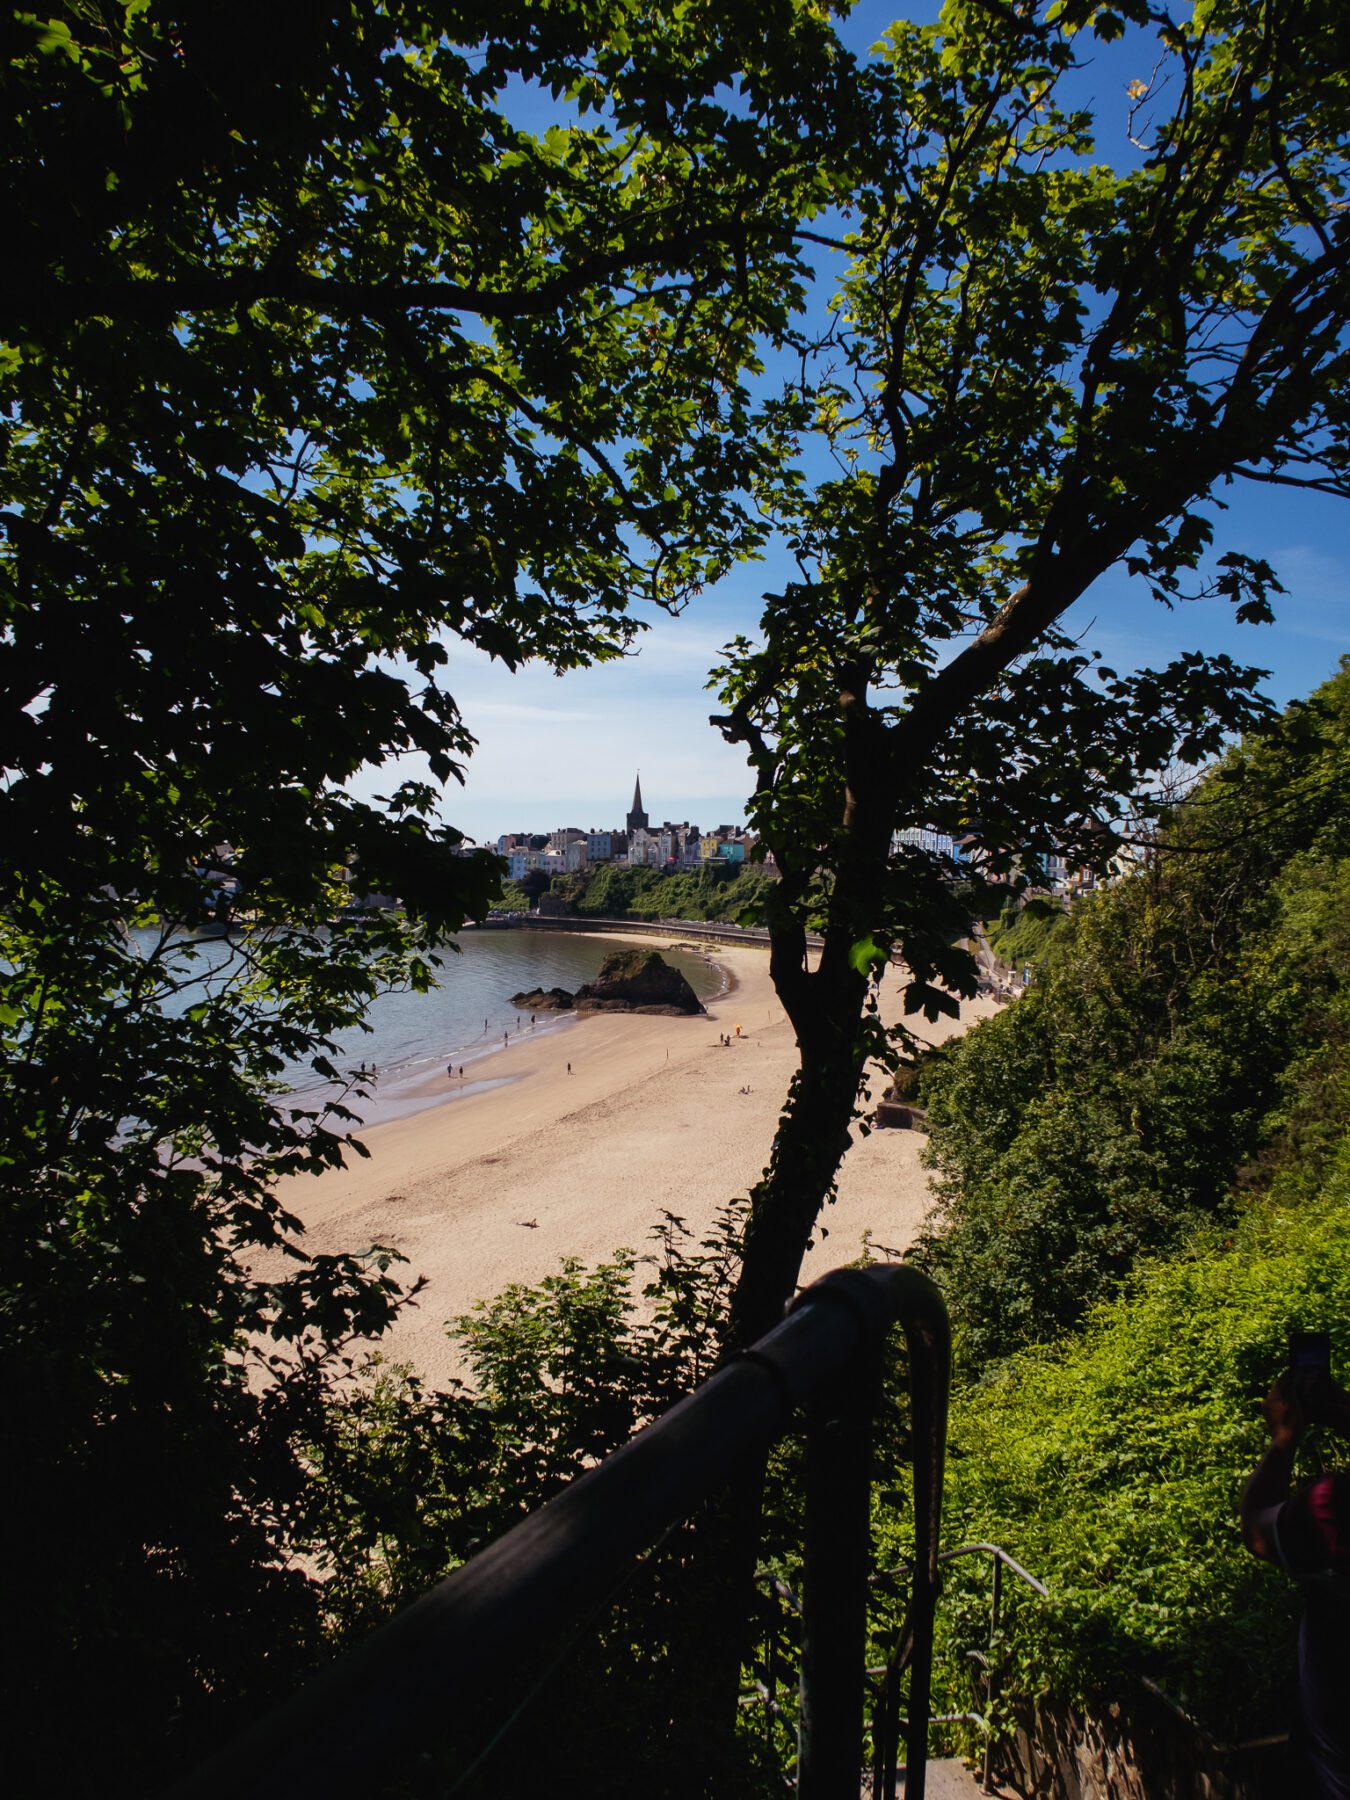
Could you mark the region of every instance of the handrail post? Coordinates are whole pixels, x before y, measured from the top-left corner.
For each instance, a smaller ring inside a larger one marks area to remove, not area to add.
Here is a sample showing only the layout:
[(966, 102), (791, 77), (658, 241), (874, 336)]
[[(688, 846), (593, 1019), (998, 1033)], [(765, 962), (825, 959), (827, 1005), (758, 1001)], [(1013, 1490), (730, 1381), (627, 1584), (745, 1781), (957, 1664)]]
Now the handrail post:
[[(893, 1321), (901, 1324), (907, 1342), (914, 1483), (915, 1571), (911, 1618), (912, 1650), (906, 1744), (906, 1800), (924, 1800), (934, 1615), (939, 1588), (939, 1543), (950, 1368), (950, 1330), (941, 1295), (925, 1274), (900, 1264), (880, 1269), (834, 1271), (801, 1294), (794, 1308), (839, 1305), (852, 1313), (862, 1328), (861, 1345), (832, 1410), (835, 1418), (854, 1417), (854, 1408), (873, 1416), (880, 1389), (886, 1336)], [(807, 1654), (813, 1633), (809, 1615), (804, 1621), (799, 1792), (807, 1800), (829, 1800), (857, 1793), (860, 1774), (870, 1507), (870, 1429), (847, 1437), (840, 1425), (835, 1457), (828, 1457), (829, 1433), (808, 1427), (806, 1610), (821, 1608), (814, 1634), (823, 1647)], [(813, 1540), (813, 1509), (817, 1522), (831, 1520), (832, 1546)], [(833, 1468), (818, 1467), (819, 1490), (812, 1485), (812, 1442)], [(893, 1797), (895, 1776), (892, 1747), (883, 1784)]]
[(935, 1610), (940, 1586), (939, 1551), (951, 1360), (950, 1331), (946, 1312), (935, 1290), (914, 1270), (902, 1267), (889, 1271), (892, 1284), (906, 1287), (919, 1303), (900, 1309), (908, 1350), (911, 1409), (912, 1458), (914, 1473), (915, 1567), (912, 1609), (913, 1642), (906, 1740), (905, 1800), (925, 1800)]
[(986, 1707), (992, 1716), (986, 1730), (982, 1764), (981, 1785), (986, 1793), (992, 1793), (991, 1776), (993, 1749), (992, 1711), (997, 1685), (997, 1647), (1001, 1608), (1003, 1562), (997, 1554), (992, 1557), (993, 1566), (988, 1669), (986, 1684)]
[(800, 1676), (798, 1791), (801, 1800), (858, 1800), (864, 1708), (862, 1672), (865, 1658), (873, 1420), (880, 1392), (880, 1358), (876, 1347), (864, 1347), (831, 1395), (807, 1408), (802, 1650)]

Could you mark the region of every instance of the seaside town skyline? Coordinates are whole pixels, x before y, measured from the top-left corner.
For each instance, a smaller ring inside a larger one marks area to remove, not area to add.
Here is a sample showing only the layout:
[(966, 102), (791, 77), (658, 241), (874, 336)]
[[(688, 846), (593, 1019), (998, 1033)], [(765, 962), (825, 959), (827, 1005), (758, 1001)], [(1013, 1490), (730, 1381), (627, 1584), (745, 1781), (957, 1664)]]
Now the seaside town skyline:
[[(509, 878), (517, 883), (536, 871), (551, 875), (580, 873), (592, 866), (613, 863), (675, 871), (717, 861), (741, 864), (750, 859), (759, 839), (742, 825), (721, 824), (705, 832), (695, 822), (666, 820), (654, 827), (644, 805), (640, 770), (636, 771), (633, 796), (622, 826), (584, 829), (578, 826), (557, 827), (547, 832), (516, 831), (499, 834), (493, 847), (506, 861)], [(766, 850), (763, 864), (772, 872), (774, 858)]]
[[(579, 875), (594, 867), (615, 864), (677, 873), (724, 861), (738, 867), (751, 862), (771, 877), (777, 873), (775, 860), (767, 845), (761, 848), (758, 835), (743, 825), (723, 823), (704, 831), (696, 822), (665, 820), (654, 826), (643, 802), (640, 768), (636, 773), (633, 796), (622, 826), (606, 828), (567, 826), (541, 832), (519, 831), (500, 833), (490, 847), (505, 860), (507, 878), (518, 885), (531, 875)], [(893, 837), (896, 849), (907, 844), (943, 857), (955, 865), (969, 862), (968, 842), (931, 826), (898, 830)], [(1046, 856), (1043, 891), (1068, 897), (1097, 887), (1098, 874), (1061, 856)], [(1128, 849), (1117, 859), (1122, 869), (1132, 860)]]

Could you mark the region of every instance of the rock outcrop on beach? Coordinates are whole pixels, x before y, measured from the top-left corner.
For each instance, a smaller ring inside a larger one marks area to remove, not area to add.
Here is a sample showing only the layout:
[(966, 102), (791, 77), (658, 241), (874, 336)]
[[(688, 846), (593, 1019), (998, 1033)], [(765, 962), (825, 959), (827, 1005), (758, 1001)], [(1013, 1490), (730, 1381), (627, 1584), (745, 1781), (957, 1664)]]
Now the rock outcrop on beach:
[(632, 948), (615, 951), (607, 956), (596, 979), (580, 988), (575, 995), (576, 1011), (621, 1011), (678, 1016), (704, 1013), (704, 1009), (684, 975), (667, 963), (657, 951)]
[(548, 990), (540, 989), (519, 992), (510, 997), (510, 1003), (522, 1011), (572, 1010), (574, 1006), (574, 996), (566, 990), (556, 986)]

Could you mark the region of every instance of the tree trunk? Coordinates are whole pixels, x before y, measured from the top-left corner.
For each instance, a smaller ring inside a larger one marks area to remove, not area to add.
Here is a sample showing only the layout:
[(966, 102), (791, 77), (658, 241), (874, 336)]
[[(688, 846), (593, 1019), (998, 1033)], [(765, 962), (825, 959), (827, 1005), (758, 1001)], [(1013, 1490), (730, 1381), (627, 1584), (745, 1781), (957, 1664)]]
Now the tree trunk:
[[(778, 857), (784, 878), (769, 904), (772, 979), (797, 1035), (800, 1058), (763, 1178), (753, 1191), (742, 1262), (723, 1342), (726, 1354), (744, 1349), (779, 1323), (794, 1292), (817, 1220), (833, 1191), (840, 1162), (851, 1140), (851, 1124), (867, 1051), (861, 1026), (870, 975), (853, 961), (854, 943), (876, 927), (885, 890), (893, 798), (882, 777), (886, 764), (880, 723), (865, 705), (862, 671), (840, 702), (845, 724), (845, 807), (841, 823), (838, 873), (818, 966), (808, 971), (804, 916), (812, 868), (789, 854)], [(754, 1577), (762, 1523), (763, 1471), (757, 1469), (731, 1484), (705, 1524), (701, 1581), (713, 1583), (721, 1627), (715, 1673), (709, 1658), (708, 1747), (734, 1730), (738, 1670), (751, 1654), (749, 1624), (754, 1612)]]
[[(728, 1348), (743, 1348), (777, 1324), (795, 1290), (816, 1222), (832, 1191), (839, 1163), (851, 1140), (850, 1129), (863, 1063), (858, 1030), (868, 985), (865, 977), (850, 969), (835, 976), (826, 994), (817, 998), (817, 1020), (808, 1032), (799, 1032), (801, 1060), (775, 1140), (768, 1170), (753, 1192), (742, 1265), (730, 1312)], [(824, 970), (813, 979), (826, 979)]]

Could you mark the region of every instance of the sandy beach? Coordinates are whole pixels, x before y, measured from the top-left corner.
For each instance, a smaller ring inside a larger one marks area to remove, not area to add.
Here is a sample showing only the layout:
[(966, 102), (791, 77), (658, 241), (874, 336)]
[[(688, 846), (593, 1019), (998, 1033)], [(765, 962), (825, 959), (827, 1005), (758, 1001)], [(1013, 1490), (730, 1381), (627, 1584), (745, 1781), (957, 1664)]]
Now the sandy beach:
[[(794, 1038), (773, 990), (764, 948), (716, 946), (709, 951), (736, 984), (702, 1016), (687, 1019), (614, 1014), (590, 1015), (561, 1030), (528, 1037), (472, 1067), (473, 1082), (442, 1081), (445, 1102), (361, 1133), (371, 1155), (342, 1170), (291, 1179), (281, 1197), (306, 1222), (308, 1246), (318, 1252), (361, 1249), (375, 1242), (396, 1246), (429, 1285), (380, 1347), (434, 1382), (445, 1382), (460, 1365), (443, 1323), (514, 1281), (536, 1282), (569, 1255), (594, 1263), (622, 1246), (643, 1250), (663, 1209), (678, 1214), (700, 1233), (726, 1199), (746, 1192), (764, 1166), (796, 1056)], [(859, 1255), (865, 1230), (876, 1244), (903, 1250), (930, 1204), (928, 1178), (919, 1161), (923, 1140), (912, 1131), (890, 1130), (857, 1137), (841, 1169), (839, 1200), (822, 1221), (830, 1235), (808, 1257), (804, 1280)], [(960, 1022), (919, 1023), (925, 1038), (937, 1042), (995, 1009), (993, 1001), (967, 1002)], [(883, 1016), (900, 1016), (900, 980), (893, 970), (883, 987)], [(633, 940), (664, 949), (663, 939)]]

